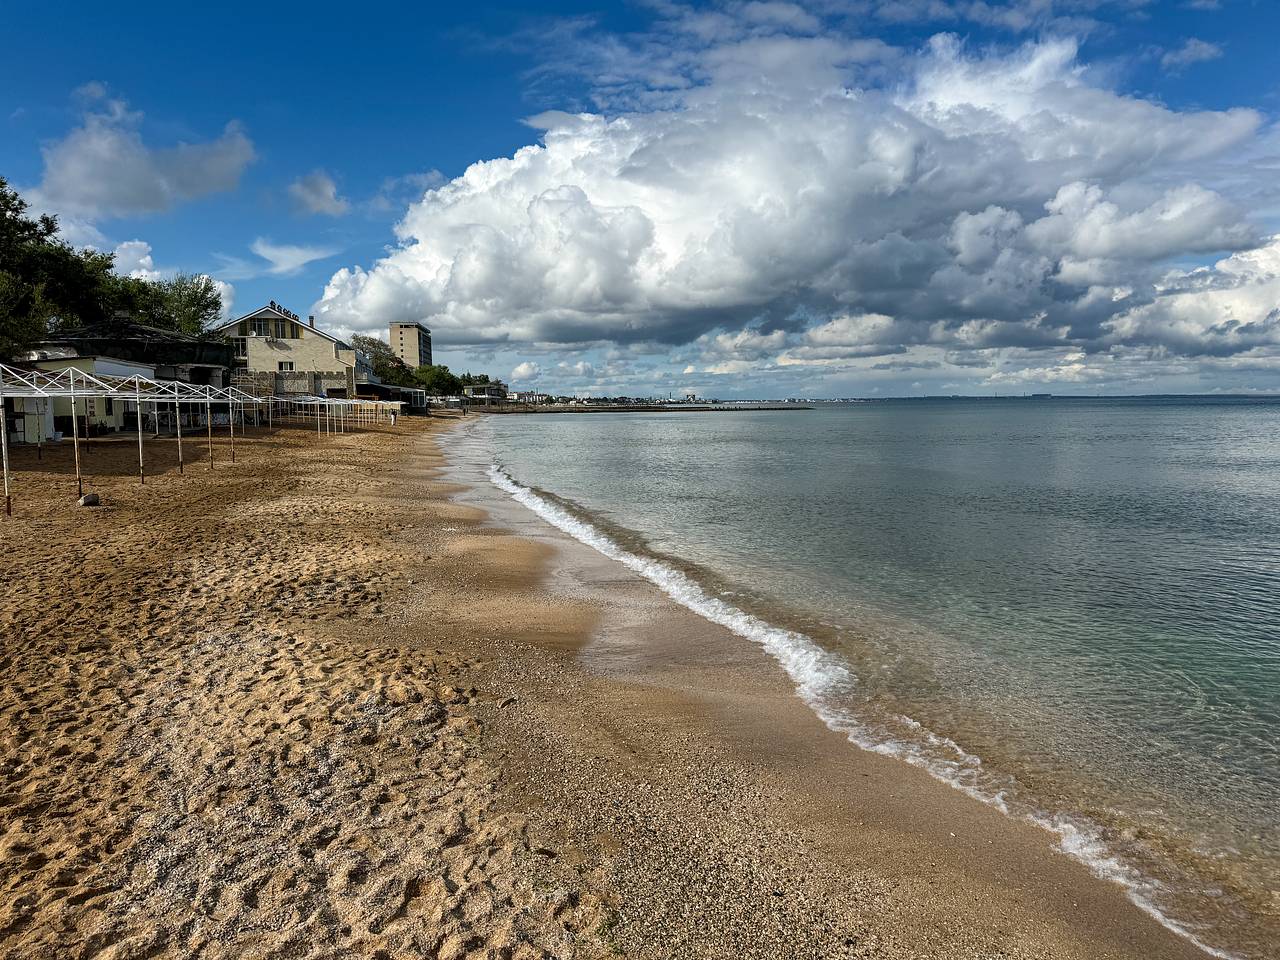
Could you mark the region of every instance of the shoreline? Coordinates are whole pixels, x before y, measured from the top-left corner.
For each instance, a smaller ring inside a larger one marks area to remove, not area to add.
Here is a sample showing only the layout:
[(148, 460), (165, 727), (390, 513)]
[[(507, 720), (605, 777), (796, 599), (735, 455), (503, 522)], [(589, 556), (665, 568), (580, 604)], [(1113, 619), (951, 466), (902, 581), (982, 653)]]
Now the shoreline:
[[(1096, 877), (1119, 887), (1136, 908), (1207, 955), (1221, 958), (1269, 956), (1267, 886), (1230, 886), (1224, 874), (1205, 870), (1197, 875), (1182, 863), (1164, 861), (1153, 854), (1152, 834), (1144, 822), (1130, 818), (1129, 824), (1106, 819), (1101, 810), (1079, 813), (1086, 806), (1049, 802), (1015, 776), (1016, 760), (993, 752), (999, 761), (992, 767), (984, 749), (980, 758), (942, 732), (893, 713), (900, 727), (890, 728), (885, 719), (859, 712), (849, 703), (863, 668), (854, 666), (822, 630), (826, 624), (798, 609), (742, 593), (742, 586), (680, 557), (653, 550), (639, 534), (616, 524), (609, 513), (595, 517), (588, 509), (542, 489), (526, 487), (498, 465), (491, 465), (483, 478), (471, 467), (472, 483), (494, 487), (576, 545), (582, 544), (651, 584), (656, 592), (735, 635), (735, 642), (766, 651), (768, 666), (787, 678), (791, 692), (829, 729), (858, 749), (914, 767), (941, 784), (1040, 831), (1054, 852), (1078, 862)], [(1241, 897), (1226, 907), (1205, 902), (1213, 892)], [(584, 659), (599, 658), (599, 639), (588, 647)], [(1248, 922), (1232, 937), (1235, 920)], [(731, 664), (729, 647), (722, 645), (721, 654)], [(1241, 910), (1243, 895), (1254, 901)], [(509, 509), (498, 509), (509, 525)], [(909, 706), (896, 707), (919, 717)]]
[[(574, 517), (546, 517), (547, 502), (529, 503), (531, 491), (511, 489), (506, 477), (487, 478), (514, 499), (506, 505), (486, 494), (478, 498), (498, 529), (550, 543), (558, 552), (555, 581), (561, 593), (591, 595), (602, 607), (617, 606), (619, 592), (632, 604), (639, 593), (657, 608), (671, 633), (698, 638), (698, 652), (659, 638), (664, 628), (630, 622), (611, 626), (609, 617), (577, 653), (577, 666), (591, 674), (602, 673), (617, 685), (605, 700), (620, 696), (633, 685), (680, 695), (675, 711), (724, 712), (723, 697), (708, 691), (732, 689), (733, 712), (760, 712), (761, 717), (725, 716), (727, 730), (746, 724), (761, 731), (761, 741), (741, 744), (753, 770), (765, 758), (805, 756), (810, 760), (802, 775), (821, 781), (825, 762), (848, 766), (843, 777), (828, 778), (833, 796), (850, 786), (849, 776), (895, 782), (885, 797), (894, 801), (938, 803), (968, 829), (998, 834), (1007, 826), (1019, 845), (1020, 869), (1057, 873), (1058, 860), (1085, 875), (1081, 878), (1054, 877), (1053, 884), (1099, 884), (1123, 902), (1105, 908), (1132, 913), (1177, 944), (1160, 947), (1160, 956), (1217, 956), (1130, 900), (1129, 891), (1111, 878), (1093, 876), (1091, 867), (1049, 846), (1061, 833), (1013, 818), (915, 766), (857, 747), (846, 731), (832, 726), (804, 693), (804, 677), (786, 662), (788, 655), (803, 661), (824, 651), (768, 651), (769, 638), (744, 639), (742, 619), (754, 619), (705, 595), (691, 582), (672, 588), (661, 582), (676, 571), (661, 569), (657, 578), (648, 572), (652, 560), (632, 556), (592, 529), (587, 537), (561, 527), (580, 525)], [(830, 797), (793, 797), (793, 808), (778, 815), (796, 820), (798, 808), (825, 804), (837, 820), (855, 810), (859, 827), (867, 822), (869, 811), (864, 803), (832, 803)], [(934, 866), (946, 857), (939, 851), (957, 839), (957, 831), (930, 832), (935, 841), (926, 855)], [(882, 822), (917, 832), (922, 824), (913, 816), (881, 816)], [(1126, 955), (1119, 944), (1109, 944), (1099, 953), (1093, 944), (1081, 956)], [(786, 749), (768, 742), (767, 730), (788, 730)], [(984, 861), (982, 871), (1008, 872), (1010, 862)], [(751, 623), (769, 633), (788, 633), (766, 624)], [(1066, 943), (1058, 943), (1053, 956), (1068, 956)], [(626, 640), (626, 634), (643, 631), (644, 641)], [(589, 589), (595, 579), (607, 584), (607, 591)], [(701, 731), (708, 738), (723, 733), (712, 726)], [(988, 847), (1010, 839), (986, 836)], [(816, 825), (803, 813), (797, 819), (812, 829)], [(859, 844), (849, 844), (841, 853), (841, 860)], [(979, 818), (967, 807), (972, 804), (984, 811)], [(1136, 955), (1151, 956), (1145, 944)], [(1048, 865), (1030, 863), (1048, 856)], [(1081, 896), (1073, 893), (1073, 912)], [(679, 676), (689, 670), (697, 680)], [(937, 790), (950, 797), (927, 796)]]
[(438, 447), (439, 421), (326, 438), (286, 429), (239, 438), (240, 463), (179, 478), (162, 441), (148, 441), (157, 472), (139, 489), (127, 467), (129, 445), (91, 447), (105, 509), (85, 512), (65, 494), (67, 450), (20, 464), (24, 513), (0, 529), (6, 548), (0, 571), (14, 587), (0, 612), (5, 634), (0, 750), (0, 957), (92, 953), (115, 957), (284, 955), (307, 944), (320, 955), (733, 957), (737, 956), (1191, 958), (1205, 955), (1134, 908), (1121, 891), (1050, 848), (1044, 831), (1014, 822), (899, 762), (863, 752), (823, 726), (763, 652), (671, 601), (650, 584), (524, 512), (459, 484)]

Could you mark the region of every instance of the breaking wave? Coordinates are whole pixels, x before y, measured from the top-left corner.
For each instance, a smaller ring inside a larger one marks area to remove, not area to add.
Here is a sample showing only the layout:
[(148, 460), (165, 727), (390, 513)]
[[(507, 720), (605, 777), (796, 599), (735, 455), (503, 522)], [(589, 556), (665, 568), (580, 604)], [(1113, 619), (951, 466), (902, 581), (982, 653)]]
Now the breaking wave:
[(1057, 836), (1057, 849), (1085, 865), (1095, 876), (1121, 885), (1132, 902), (1166, 928), (1188, 940), (1209, 955), (1224, 960), (1241, 959), (1203, 943), (1188, 926), (1164, 914), (1157, 905), (1163, 886), (1145, 875), (1110, 848), (1100, 827), (1086, 818), (1042, 810), (1020, 799), (1015, 779), (984, 769), (980, 759), (952, 740), (931, 731), (909, 717), (895, 716), (884, 722), (858, 717), (845, 705), (856, 694), (857, 678), (845, 661), (802, 633), (776, 626), (708, 592), (694, 578), (669, 563), (626, 549), (596, 526), (514, 479), (498, 464), (489, 465), (487, 477), (499, 489), (561, 531), (639, 574), (681, 605), (763, 648), (786, 671), (798, 694), (827, 727), (846, 736), (857, 747), (919, 767), (938, 780), (1006, 814), (1035, 824)]

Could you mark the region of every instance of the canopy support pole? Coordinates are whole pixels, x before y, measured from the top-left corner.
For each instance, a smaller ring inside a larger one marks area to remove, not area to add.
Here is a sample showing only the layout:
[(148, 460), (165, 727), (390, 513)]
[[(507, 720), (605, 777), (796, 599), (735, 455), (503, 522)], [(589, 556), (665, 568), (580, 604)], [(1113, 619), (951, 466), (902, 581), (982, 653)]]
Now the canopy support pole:
[(74, 368), (71, 368), (70, 374), (71, 386), (71, 402), (73, 437), (73, 442), (78, 493), (78, 498), (84, 497), (80, 452), (77, 409), (74, 384)]
[[(0, 392), (0, 446), (3, 468), (3, 482), (5, 501), (5, 516), (12, 516), (12, 508), (10, 482), (8, 433), (7, 426), (7, 412), (5, 408), (5, 396)], [(25, 416), (25, 403), (24, 405), (24, 418)]]
[(145, 484), (145, 478), (143, 452), (142, 423), (143, 411), (139, 384), (136, 390), (136, 415), (137, 431), (140, 483)]
[(212, 469), (214, 460), (214, 454), (212, 428), (212, 400), (206, 402), (206, 420), (207, 434), (209, 465), (210, 470)]
[(233, 401), (228, 400), (228, 407), (231, 449), (231, 461), (234, 465), (236, 461), (235, 434), (235, 414)]
[(177, 399), (174, 403), (175, 419), (177, 434), (178, 465), (180, 475), (184, 474), (184, 466), (182, 444), (181, 413)]

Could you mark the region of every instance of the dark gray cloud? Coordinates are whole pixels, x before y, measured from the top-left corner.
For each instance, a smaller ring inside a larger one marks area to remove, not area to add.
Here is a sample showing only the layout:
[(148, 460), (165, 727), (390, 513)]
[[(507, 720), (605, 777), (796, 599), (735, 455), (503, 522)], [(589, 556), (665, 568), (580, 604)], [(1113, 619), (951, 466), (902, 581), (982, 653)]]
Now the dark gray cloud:
[(297, 179), (290, 184), (288, 191), (299, 213), (333, 216), (341, 216), (350, 210), (351, 205), (348, 200), (339, 195), (337, 184), (331, 176), (322, 170), (316, 170)]
[(245, 169), (255, 158), (253, 143), (237, 123), (229, 123), (217, 139), (157, 148), (144, 142), (140, 130), (141, 114), (130, 110), (124, 100), (108, 98), (105, 86), (94, 82), (79, 89), (76, 96), (87, 105), (81, 125), (64, 138), (45, 147), (42, 184), (26, 193), (34, 206), (85, 220), (162, 212), (180, 203), (213, 193), (235, 189)]

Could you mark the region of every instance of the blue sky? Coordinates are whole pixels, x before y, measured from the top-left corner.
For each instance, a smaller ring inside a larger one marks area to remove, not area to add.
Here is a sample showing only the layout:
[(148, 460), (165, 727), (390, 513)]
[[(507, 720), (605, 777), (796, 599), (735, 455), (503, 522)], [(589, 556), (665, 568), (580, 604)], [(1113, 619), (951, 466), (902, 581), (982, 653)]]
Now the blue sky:
[(715, 396), (880, 395), (1049, 388), (1061, 393), (1280, 389), (1280, 266), (1278, 177), (1280, 90), (1273, 64), (1279, 5), (1259, 0), (826, 0), (816, 3), (453, 5), (221, 5), (216, 12), (172, 5), (20, 5), (6, 14), (9, 58), (0, 64), (0, 171), (38, 207), (60, 215), (72, 240), (119, 252), (120, 269), (151, 275), (182, 269), (222, 280), (238, 314), (273, 298), (342, 332), (385, 330), (388, 319), (421, 318), (433, 327), (442, 361), (552, 390), (641, 394), (689, 391)]

